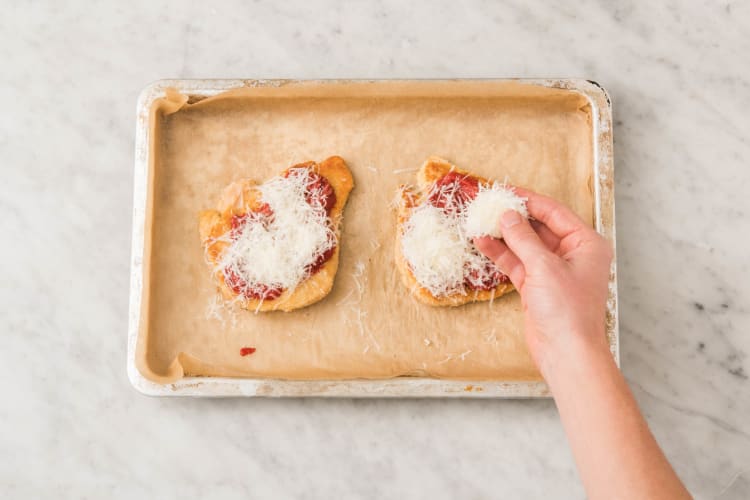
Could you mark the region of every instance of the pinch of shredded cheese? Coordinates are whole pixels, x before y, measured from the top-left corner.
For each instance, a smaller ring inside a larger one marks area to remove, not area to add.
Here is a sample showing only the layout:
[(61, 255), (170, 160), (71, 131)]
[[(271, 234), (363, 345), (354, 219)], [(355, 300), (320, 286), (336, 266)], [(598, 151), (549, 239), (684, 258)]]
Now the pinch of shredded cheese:
[(518, 196), (504, 184), (495, 182), (490, 185), (480, 185), (478, 195), (466, 206), (464, 226), (467, 237), (471, 238), (485, 236), (491, 236), (495, 238), (502, 238), (502, 233), (499, 224), (500, 217), (505, 211), (514, 210), (527, 219), (528, 214), (524, 198)]

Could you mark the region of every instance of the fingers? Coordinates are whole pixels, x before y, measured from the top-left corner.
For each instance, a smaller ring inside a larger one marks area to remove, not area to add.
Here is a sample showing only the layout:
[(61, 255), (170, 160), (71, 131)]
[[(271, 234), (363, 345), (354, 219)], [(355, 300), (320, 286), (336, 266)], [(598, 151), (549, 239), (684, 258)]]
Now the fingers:
[(516, 288), (520, 290), (523, 284), (525, 277), (525, 271), (521, 262), (518, 258), (508, 247), (503, 241), (487, 236), (479, 238), (474, 238), (473, 241), (477, 249), (494, 263), (502, 272), (508, 276)]
[(550, 251), (534, 230), (528, 221), (517, 212), (512, 210), (508, 210), (501, 215), (500, 222), (500, 226), (504, 241), (507, 245), (525, 266), (532, 264), (539, 258), (550, 254)]
[(546, 226), (542, 223), (535, 220), (531, 220), (530, 223), (533, 228), (547, 248), (552, 252), (555, 253), (558, 251), (561, 241), (561, 239), (556, 235)]
[(535, 219), (541, 222), (545, 225), (560, 239), (580, 230), (585, 230), (594, 231), (590, 227), (583, 222), (573, 211), (563, 204), (553, 199), (522, 188), (514, 187), (516, 194), (527, 199), (526, 205), (530, 215)]

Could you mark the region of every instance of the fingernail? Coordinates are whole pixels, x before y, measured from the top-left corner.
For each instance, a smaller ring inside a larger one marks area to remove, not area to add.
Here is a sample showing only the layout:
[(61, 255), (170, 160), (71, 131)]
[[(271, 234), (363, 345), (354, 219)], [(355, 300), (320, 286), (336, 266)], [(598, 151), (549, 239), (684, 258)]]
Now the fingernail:
[(521, 222), (521, 215), (514, 210), (507, 210), (501, 215), (500, 222), (502, 227), (509, 228)]

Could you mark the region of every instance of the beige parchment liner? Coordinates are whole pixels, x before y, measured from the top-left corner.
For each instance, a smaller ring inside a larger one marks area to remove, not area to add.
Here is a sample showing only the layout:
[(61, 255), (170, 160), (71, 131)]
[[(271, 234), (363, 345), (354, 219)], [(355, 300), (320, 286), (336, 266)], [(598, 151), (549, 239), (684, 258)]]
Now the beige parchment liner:
[[(479, 175), (508, 181), (560, 199), (589, 223), (593, 223), (592, 165), (592, 114), (586, 97), (571, 91), (511, 82), (433, 82), (425, 81), (327, 85), (298, 83), (274, 87), (240, 88), (201, 100), (171, 92), (154, 103), (150, 119), (150, 188), (146, 220), (142, 319), (136, 350), (137, 369), (148, 379), (165, 384), (187, 375), (296, 379), (375, 379), (409, 375), (468, 380), (541, 380), (525, 347), (520, 299), (515, 292), (489, 303), (477, 303), (454, 308), (436, 308), (417, 303), (403, 286), (393, 261), (396, 217), (392, 204), (398, 185), (413, 182), (415, 171), (428, 156), (437, 155)], [(224, 186), (243, 177), (262, 181), (299, 162), (324, 159), (332, 155), (342, 155), (354, 175), (355, 186), (344, 212), (340, 266), (332, 292), (322, 301), (298, 311), (254, 314), (243, 310), (219, 310), (221, 318), (209, 312), (218, 293), (202, 254), (197, 225), (199, 210), (214, 207)], [(258, 349), (244, 358), (238, 351), (247, 345)]]

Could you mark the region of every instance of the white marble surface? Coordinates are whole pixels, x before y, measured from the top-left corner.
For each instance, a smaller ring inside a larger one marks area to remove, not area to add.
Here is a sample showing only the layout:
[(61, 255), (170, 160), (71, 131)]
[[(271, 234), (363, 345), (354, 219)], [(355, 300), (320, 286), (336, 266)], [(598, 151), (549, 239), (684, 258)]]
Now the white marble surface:
[(145, 398), (130, 388), (125, 363), (135, 97), (144, 84), (162, 77), (465, 77), (532, 76), (587, 77), (605, 84), (614, 100), (622, 352), (624, 371), (660, 443), (696, 498), (750, 498), (750, 271), (747, 258), (750, 172), (750, 9), (746, 2), (551, 2), (545, 7), (521, 1), (412, 3), (408, 2), (174, 2), (141, 2), (4, 2), (0, 19), (0, 159), (0, 235), (0, 328), (5, 337), (0, 354), (0, 498), (250, 498), (583, 498), (583, 493), (552, 401), (484, 401), (206, 400)]

